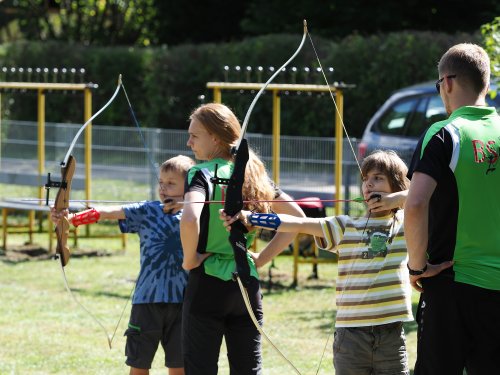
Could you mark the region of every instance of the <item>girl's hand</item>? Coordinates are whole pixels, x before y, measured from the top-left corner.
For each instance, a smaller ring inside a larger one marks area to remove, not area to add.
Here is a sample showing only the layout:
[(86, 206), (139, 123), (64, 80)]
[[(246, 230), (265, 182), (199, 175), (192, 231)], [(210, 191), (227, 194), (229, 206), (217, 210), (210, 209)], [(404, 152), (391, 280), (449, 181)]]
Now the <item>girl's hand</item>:
[(220, 208), (219, 212), (220, 216), (220, 219), (226, 221), (222, 224), (227, 227), (226, 230), (229, 231), (231, 230), (231, 224), (239, 219), (250, 231), (256, 228), (252, 227), (248, 220), (248, 218), (251, 214), (251, 212), (242, 210), (233, 216), (232, 217), (226, 214), (224, 210)]
[(392, 193), (378, 192), (371, 192), (370, 196), (377, 194), (381, 196), (381, 198), (372, 198), (367, 201), (368, 209), (372, 212), (377, 212), (390, 210), (404, 205), (405, 199), (406, 199), (407, 191), (403, 192)]
[(50, 221), (51, 221), (56, 225), (60, 223), (61, 219), (63, 216), (67, 218), (70, 223), (72, 222), (73, 215), (70, 215), (68, 209), (64, 209), (60, 212), (56, 212), (56, 210), (54, 206), (50, 206), (51, 213), (49, 216)]
[(247, 253), (250, 255), (254, 262), (257, 268), (259, 268), (263, 266), (265, 264), (260, 264), (259, 259), (259, 253), (255, 253), (248, 250), (247, 249)]
[(183, 200), (183, 196), (168, 196), (164, 201), (163, 213), (165, 214), (170, 212), (172, 209), (172, 213), (176, 213), (182, 209), (183, 208), (183, 204), (176, 203)]

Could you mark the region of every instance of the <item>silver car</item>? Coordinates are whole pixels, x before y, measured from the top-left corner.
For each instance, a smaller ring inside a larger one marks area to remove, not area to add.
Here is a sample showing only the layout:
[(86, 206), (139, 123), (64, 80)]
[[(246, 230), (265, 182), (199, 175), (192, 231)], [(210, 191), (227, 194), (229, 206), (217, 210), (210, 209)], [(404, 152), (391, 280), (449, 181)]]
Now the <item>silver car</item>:
[[(436, 89), (435, 83), (430, 81), (405, 88), (394, 92), (370, 120), (365, 130), (361, 141), (358, 145), (358, 154), (361, 159), (376, 149), (394, 149), (408, 165), (420, 137), (428, 127), (438, 121), (445, 120), (447, 116), (442, 100)], [(499, 85), (491, 83), (490, 92), (487, 99), (487, 105), (496, 107), (498, 113), (500, 106), (500, 97), (490, 93), (497, 89)]]

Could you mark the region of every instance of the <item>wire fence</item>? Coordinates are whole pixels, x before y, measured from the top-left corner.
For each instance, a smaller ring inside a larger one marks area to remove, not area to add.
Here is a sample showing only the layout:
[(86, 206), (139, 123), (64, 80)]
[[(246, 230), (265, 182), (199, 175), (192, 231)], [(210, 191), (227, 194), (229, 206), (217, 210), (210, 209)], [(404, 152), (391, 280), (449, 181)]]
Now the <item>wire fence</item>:
[[(287, 136), (280, 136), (280, 189), (297, 199), (308, 197), (319, 197), (323, 199), (351, 199), (361, 196), (359, 170), (347, 140), (343, 140), (343, 186), (338, 195), (335, 190), (335, 138)], [(99, 200), (102, 195), (109, 196), (111, 188), (114, 200), (126, 200), (133, 196), (133, 200), (156, 199), (158, 183), (148, 156), (137, 128), (92, 125), (92, 197)], [(1, 173), (38, 174), (38, 126), (37, 122), (15, 121), (1, 121)], [(142, 132), (156, 170), (163, 161), (180, 154), (194, 157), (192, 151), (186, 144), (188, 137), (187, 131), (143, 128)], [(44, 171), (58, 176), (60, 172), (59, 165), (81, 125), (54, 123), (45, 123), (45, 160)], [(247, 133), (248, 142), (265, 163), (272, 177), (272, 135)], [(77, 162), (75, 178), (85, 179), (84, 159), (84, 138), (82, 134), (72, 152)], [(364, 206), (347, 201), (344, 205), (344, 212), (351, 215), (358, 215), (364, 211)], [(351, 139), (354, 149), (357, 150), (358, 139)], [(42, 181), (46, 179), (45, 175), (38, 178)]]

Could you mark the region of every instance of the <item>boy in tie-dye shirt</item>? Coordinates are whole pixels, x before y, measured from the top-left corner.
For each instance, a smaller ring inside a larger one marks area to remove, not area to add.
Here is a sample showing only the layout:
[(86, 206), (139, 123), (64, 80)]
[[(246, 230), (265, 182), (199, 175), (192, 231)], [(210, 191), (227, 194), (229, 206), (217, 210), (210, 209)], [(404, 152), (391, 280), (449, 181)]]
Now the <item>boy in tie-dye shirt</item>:
[[(131, 316), (125, 335), (127, 339), (125, 353), (127, 357), (126, 364), (130, 366), (130, 375), (141, 375), (148, 374), (160, 341), (165, 353), (165, 365), (169, 370), (169, 375), (184, 375), (183, 360), (181, 349), (181, 326), (183, 291), (189, 273), (182, 268), (183, 252), (180, 237), (179, 224), (182, 213), (181, 206), (175, 203), (175, 199), (182, 199), (184, 192), (184, 182), (186, 174), (195, 163), (192, 159), (180, 155), (164, 162), (160, 170), (158, 190), (160, 201), (136, 203), (124, 206), (98, 207), (99, 219), (118, 219), (120, 230), (124, 233), (137, 233), (140, 238), (140, 271), (133, 296)], [(60, 215), (53, 210), (51, 220), (56, 223)], [(71, 224), (75, 215), (69, 214), (68, 219)], [(172, 202), (164, 201), (174, 198)]]

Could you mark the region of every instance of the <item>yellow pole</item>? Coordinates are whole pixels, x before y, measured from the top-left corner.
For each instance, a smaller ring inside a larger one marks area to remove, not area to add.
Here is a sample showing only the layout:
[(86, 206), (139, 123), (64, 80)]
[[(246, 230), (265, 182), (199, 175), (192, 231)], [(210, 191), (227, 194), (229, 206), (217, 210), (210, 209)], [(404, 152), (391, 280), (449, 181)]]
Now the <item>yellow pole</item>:
[(221, 93), (220, 88), (216, 87), (214, 89), (214, 102), (217, 103), (221, 103)]
[(1, 91), (0, 93), (0, 167), (1, 165)]
[(278, 95), (278, 90), (273, 90), (273, 179), (275, 183), (279, 186), (280, 164), (280, 98)]
[[(38, 169), (39, 191), (39, 199), (43, 199), (43, 190), (41, 181), (41, 177), (44, 172), (44, 168), (45, 152), (44, 148), (45, 144), (45, 127), (44, 129), (45, 121), (45, 96), (43, 93), (43, 89), (39, 88), (38, 91)], [(41, 201), (40, 204), (44, 204)]]
[[(92, 162), (91, 145), (92, 140), (91, 135), (91, 123), (89, 123), (85, 130), (85, 157), (84, 155), (85, 163), (85, 194), (86, 200), (91, 200), (91, 164)], [(84, 123), (88, 121), (92, 115), (92, 95), (90, 89), (86, 88), (84, 92)], [(86, 225), (87, 236), (90, 236), (90, 226)]]
[[(341, 118), (343, 118), (343, 98), (342, 91), (337, 90), (337, 94), (336, 99), (338, 109), (338, 113), (336, 114), (335, 129), (336, 146), (335, 151), (335, 188), (336, 194), (335, 199), (342, 199), (341, 193), (342, 181), (342, 161), (343, 131), (343, 127), (341, 122)], [(335, 211), (336, 215), (341, 215), (341, 202), (335, 202)]]
[(294, 240), (293, 253), (294, 264), (293, 269), (293, 279), (294, 279), (293, 283), (294, 285), (298, 285), (298, 267), (299, 249), (300, 244), (299, 237), (300, 239), (300, 234), (298, 234)]

